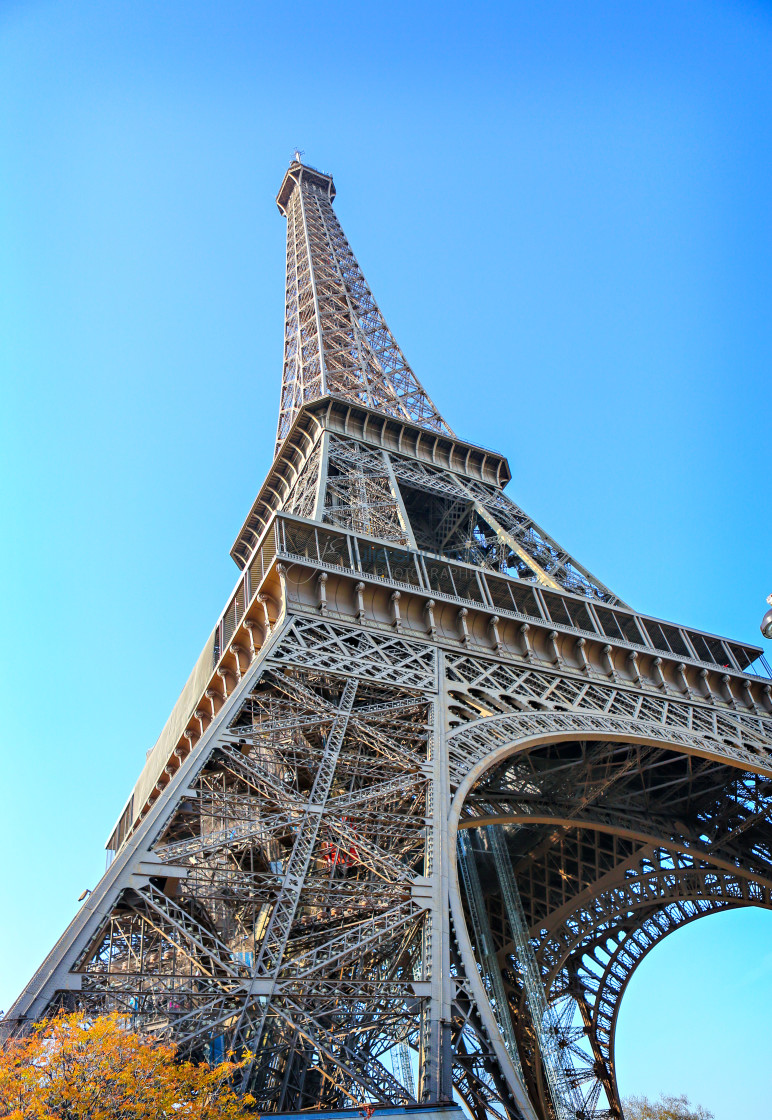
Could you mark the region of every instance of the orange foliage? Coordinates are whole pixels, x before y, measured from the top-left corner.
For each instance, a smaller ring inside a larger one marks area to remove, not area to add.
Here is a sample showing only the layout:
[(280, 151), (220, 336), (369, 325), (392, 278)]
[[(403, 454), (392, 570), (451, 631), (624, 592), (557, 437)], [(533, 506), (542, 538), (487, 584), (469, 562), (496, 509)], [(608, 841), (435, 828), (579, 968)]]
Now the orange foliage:
[(174, 1047), (142, 1037), (123, 1028), (121, 1018), (115, 1014), (91, 1020), (79, 1013), (62, 1015), (38, 1025), (29, 1036), (8, 1041), (0, 1050), (0, 1119), (5, 1120), (158, 1120), (247, 1120), (252, 1097), (238, 1098), (230, 1085), (239, 1063), (224, 1062), (215, 1067), (175, 1061)]

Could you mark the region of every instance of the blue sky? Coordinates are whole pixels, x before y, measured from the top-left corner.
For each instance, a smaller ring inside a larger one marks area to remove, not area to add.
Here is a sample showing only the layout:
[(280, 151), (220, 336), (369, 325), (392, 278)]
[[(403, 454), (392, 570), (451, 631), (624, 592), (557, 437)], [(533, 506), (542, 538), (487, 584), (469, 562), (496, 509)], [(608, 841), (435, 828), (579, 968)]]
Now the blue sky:
[[(0, 8), (0, 354), (4, 387), (2, 524), (4, 776), (0, 837), (4, 853), (0, 923), (0, 1007), (6, 1007), (76, 910), (76, 897), (102, 872), (104, 841), (236, 577), (228, 550), (269, 465), (276, 423), (282, 340), (284, 227), (273, 200), (294, 146), (337, 179), (336, 209), (386, 317), (421, 380), (458, 434), (509, 454), (514, 498), (627, 602), (646, 612), (754, 642), (771, 585), (769, 500), (771, 225), (772, 8), (766, 3), (613, 2), (328, 4), (121, 0), (61, 4), (5, 1)], [(643, 963), (621, 1010), (618, 1051), (621, 1087), (628, 1092), (686, 1091), (725, 1120), (768, 1117), (767, 1007), (772, 996), (772, 918), (755, 911), (710, 918), (672, 936)]]

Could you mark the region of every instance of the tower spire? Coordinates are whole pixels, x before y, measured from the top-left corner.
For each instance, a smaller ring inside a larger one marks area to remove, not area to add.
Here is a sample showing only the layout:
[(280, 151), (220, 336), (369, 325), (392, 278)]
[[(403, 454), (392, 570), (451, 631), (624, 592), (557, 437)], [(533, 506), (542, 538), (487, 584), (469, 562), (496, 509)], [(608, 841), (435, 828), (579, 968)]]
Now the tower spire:
[(331, 206), (336, 193), (332, 177), (301, 163), (297, 151), (278, 192), (277, 205), (287, 220), (287, 249), (284, 358), (277, 440), (277, 450), (304, 404), (327, 395), (348, 399), (446, 435), (453, 434), (406, 361), (382, 315)]

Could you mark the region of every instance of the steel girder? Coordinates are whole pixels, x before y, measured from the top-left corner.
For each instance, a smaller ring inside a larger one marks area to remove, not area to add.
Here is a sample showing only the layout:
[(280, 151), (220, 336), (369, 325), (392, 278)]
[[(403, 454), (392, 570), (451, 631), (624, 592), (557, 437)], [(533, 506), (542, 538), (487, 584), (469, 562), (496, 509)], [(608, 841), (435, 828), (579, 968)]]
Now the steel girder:
[[(331, 178), (293, 163), (277, 200), (288, 221), (285, 357), (276, 461), (233, 552), (245, 571), (119, 821), (106, 874), (8, 1014), (3, 1030), (20, 1030), (60, 1006), (119, 1012), (128, 1026), (174, 1040), (185, 1054), (216, 1060), (232, 1049), (247, 1056), (244, 1079), (265, 1112), (377, 1103), (442, 1103), (457, 1093), (476, 1119), (555, 1120), (620, 1116), (613, 1052), (618, 1007), (632, 971), (657, 942), (681, 924), (730, 906), (771, 904), (772, 695), (768, 683), (743, 671), (759, 651), (634, 615), (504, 494), (505, 460), (455, 439), (396, 347), (335, 217)], [(456, 874), (460, 828), (466, 865), (463, 885)]]
[[(331, 177), (293, 162), (280, 190), (279, 205), (287, 220), (284, 359), (276, 449), (277, 456), (305, 404), (330, 395), (365, 406), (377, 413), (410, 421), (433, 433), (449, 436), (453, 434), (413, 372), (383, 318), (331, 205), (335, 194)], [(417, 538), (406, 509), (402, 489), (412, 487), (424, 504), (437, 494), (449, 497), (431, 529), (431, 551), (461, 553), (468, 561), (526, 573), (552, 587), (560, 587), (616, 604), (619, 600), (498, 488), (412, 460), (405, 455), (369, 449), (356, 441), (334, 437), (330, 458), (318, 443), (304, 465), (283, 507), (304, 516), (319, 516), (319, 490), (326, 490), (324, 501), (328, 519), (371, 536), (415, 546)]]
[[(319, 618), (287, 616), (170, 783), (168, 796), (141, 824), (89, 900), (84, 927), (64, 937), (43, 984), (28, 993), (26, 1008), (34, 1015), (61, 1005), (122, 1012), (128, 1024), (176, 1040), (190, 1055), (216, 1057), (230, 1049), (249, 1053), (249, 1085), (265, 1111), (361, 1101), (409, 1102), (412, 1095), (398, 1047), (407, 1045), (416, 1057), (419, 1097), (439, 1101), (454, 1085), (475, 1115), (553, 1116), (553, 1108), (499, 886), (486, 845), (478, 844), (477, 860), (508, 1006), (490, 1004), (455, 867), (455, 825), (482, 837), (482, 826), (503, 827), (553, 1026), (572, 1055), (576, 1091), (588, 1116), (614, 1115), (619, 1105), (613, 1062), (613, 1034), (620, 998), (632, 970), (656, 941), (681, 923), (730, 905), (769, 905), (772, 839), (767, 814), (770, 757), (757, 722), (752, 746), (737, 714), (709, 711), (687, 731), (677, 705), (662, 710), (659, 724), (613, 713), (614, 687), (594, 693), (594, 710), (576, 679), (578, 706), (546, 711), (520, 710), (537, 691), (537, 670), (409, 642), (393, 634), (357, 630)], [(474, 690), (494, 673), (514, 710), (449, 726), (464, 675)]]
[(731, 761), (723, 755), (726, 744), (712, 746), (692, 732), (692, 744), (662, 741), (661, 730), (617, 718), (608, 722), (618, 736), (609, 741), (577, 715), (575, 721), (584, 738), (572, 741), (565, 736), (567, 712), (538, 716), (496, 717), (475, 721), (451, 736), (472, 742), (502, 743), (502, 729), (511, 740), (482, 759), (455, 799), (459, 825), (472, 831), (501, 974), (509, 988), (509, 1009), (518, 1037), (526, 1082), (549, 1116), (551, 1102), (539, 1074), (538, 1025), (532, 1022), (523, 981), (523, 964), (504, 901), (506, 884), (499, 881), (485, 828), (503, 829), (530, 930), (530, 940), (548, 998), (565, 1024), (562, 1044), (573, 1054), (576, 1083), (584, 1092), (584, 1113), (622, 1115), (613, 1059), (614, 1034), (620, 1003), (632, 971), (657, 942), (684, 923), (728, 907), (772, 904), (772, 784), (769, 780), (770, 742), (755, 753), (753, 771), (743, 769), (739, 752)]
[(301, 407), (308, 401), (331, 393), (388, 413), (417, 421), (431, 430), (450, 434), (450, 430), (404, 358), (377, 305), (332, 208), (332, 178), (293, 163), (284, 182), (290, 187), (289, 197), (280, 204), (287, 218), (287, 251), (284, 366), (277, 438), (277, 450)]

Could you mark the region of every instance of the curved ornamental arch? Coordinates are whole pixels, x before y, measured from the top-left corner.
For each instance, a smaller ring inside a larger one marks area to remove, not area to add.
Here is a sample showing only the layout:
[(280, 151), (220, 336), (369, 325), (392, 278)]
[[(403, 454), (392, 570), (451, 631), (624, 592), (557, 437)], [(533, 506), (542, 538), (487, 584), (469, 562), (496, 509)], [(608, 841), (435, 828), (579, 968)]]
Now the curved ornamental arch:
[(455, 855), (451, 907), (460, 959), (487, 1027), (509, 1051), (538, 1117), (622, 1117), (614, 1061), (614, 1035), (622, 996), (636, 966), (667, 934), (702, 916), (738, 906), (772, 907), (772, 762), (760, 727), (744, 740), (724, 726), (698, 732), (666, 721), (656, 724), (601, 712), (527, 711), (480, 718), (461, 725), (449, 737), (449, 755), (457, 760), (459, 778), (450, 814), (450, 836)]

